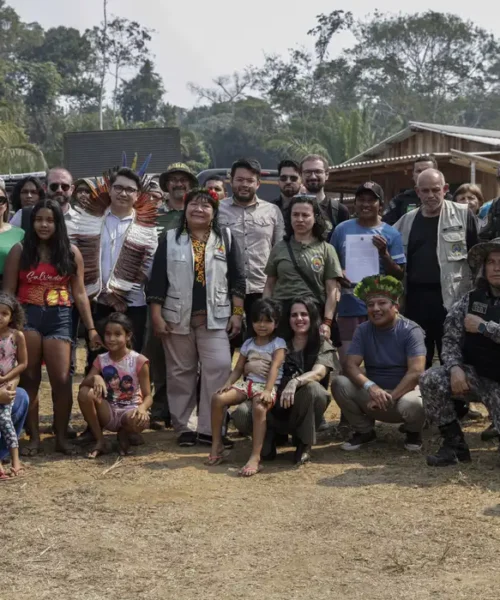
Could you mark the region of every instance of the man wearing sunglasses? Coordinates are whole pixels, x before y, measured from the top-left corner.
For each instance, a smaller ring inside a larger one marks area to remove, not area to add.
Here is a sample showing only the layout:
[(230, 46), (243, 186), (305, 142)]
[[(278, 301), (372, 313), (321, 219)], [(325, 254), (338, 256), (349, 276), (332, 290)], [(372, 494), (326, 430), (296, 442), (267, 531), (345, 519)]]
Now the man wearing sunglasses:
[(280, 192), (280, 197), (273, 202), (281, 211), (284, 217), (289, 206), (291, 199), (300, 193), (302, 182), (300, 174), (300, 169), (298, 163), (290, 159), (285, 159), (280, 162), (277, 168)]
[[(48, 171), (46, 179), (46, 196), (56, 201), (60, 204), (68, 229), (68, 233), (71, 233), (71, 222), (74, 217), (75, 212), (70, 203), (71, 198), (74, 190), (73, 179), (71, 173), (63, 167), (54, 167)], [(11, 220), (11, 224), (17, 227), (22, 227), (25, 231), (29, 225), (32, 206), (29, 206), (18, 211)]]

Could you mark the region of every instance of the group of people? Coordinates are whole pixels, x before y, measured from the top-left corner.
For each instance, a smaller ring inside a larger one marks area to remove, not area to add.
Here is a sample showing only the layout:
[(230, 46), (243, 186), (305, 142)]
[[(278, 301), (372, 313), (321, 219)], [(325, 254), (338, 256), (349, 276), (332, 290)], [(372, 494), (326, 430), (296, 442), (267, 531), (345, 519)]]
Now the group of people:
[[(420, 451), (425, 422), (437, 423), (443, 435), (443, 446), (426, 460), (437, 467), (471, 459), (460, 425), (471, 401), (484, 402), (492, 420), (489, 438), (500, 432), (500, 378), (494, 365), (500, 356), (500, 240), (496, 240), (496, 206), (478, 223), (480, 189), (463, 185), (453, 199), (432, 155), (419, 158), (414, 165), (415, 188), (395, 198), (384, 212), (384, 191), (370, 180), (356, 189), (352, 217), (344, 204), (324, 194), (329, 164), (319, 155), (308, 155), (299, 163), (286, 159), (278, 165), (280, 197), (271, 203), (258, 198), (261, 168), (256, 159), (238, 159), (230, 169), (231, 197), (226, 197), (224, 181), (216, 176), (201, 185), (185, 163), (173, 163), (156, 179), (123, 166), (100, 178), (75, 181), (65, 168), (50, 169), (44, 185), (30, 176), (19, 182), (12, 193), (12, 217), (5, 189), (0, 189), (0, 277), (0, 458), (12, 457), (9, 474), (0, 467), (0, 480), (18, 476), (24, 471), (19, 455), (32, 456), (40, 451), (38, 399), (43, 364), (46, 368), (52, 391), (56, 452), (74, 453), (70, 421), (76, 344), (83, 323), (87, 347), (87, 369), (77, 400), (88, 428), (79, 438), (92, 444), (87, 456), (94, 459), (112, 450), (104, 431), (116, 432), (119, 452), (126, 455), (143, 430), (173, 426), (179, 447), (209, 446), (208, 466), (219, 465), (234, 445), (226, 433), (229, 418), (241, 433), (252, 436), (252, 452), (240, 475), (250, 477), (262, 470), (261, 460), (274, 460), (279, 445), (293, 439), (295, 464), (307, 463), (332, 396), (342, 410), (339, 428), (348, 433), (342, 448), (352, 452), (376, 440), (375, 421), (400, 423), (406, 450)], [(349, 235), (365, 238), (373, 249), (379, 267), (360, 281), (349, 280)], [(30, 440), (19, 449), (19, 437), (23, 426)], [(442, 366), (432, 367), (437, 356)]]

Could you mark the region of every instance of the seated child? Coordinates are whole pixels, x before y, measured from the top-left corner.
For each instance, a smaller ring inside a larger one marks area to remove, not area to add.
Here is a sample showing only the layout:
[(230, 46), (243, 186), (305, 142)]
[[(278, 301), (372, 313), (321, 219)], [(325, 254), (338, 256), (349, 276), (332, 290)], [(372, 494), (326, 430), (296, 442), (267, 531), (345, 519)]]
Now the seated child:
[(129, 434), (141, 432), (149, 426), (149, 409), (152, 404), (149, 373), (149, 362), (147, 358), (131, 349), (132, 325), (129, 319), (121, 313), (116, 312), (111, 314), (104, 322), (104, 344), (108, 352), (97, 356), (87, 376), (81, 384), (78, 399), (81, 411), (97, 442), (87, 458), (95, 459), (100, 455), (110, 451), (103, 434), (104, 429), (117, 433), (120, 455), (128, 455), (130, 446)]
[[(252, 399), (253, 429), (252, 452), (247, 464), (239, 471), (240, 475), (247, 477), (253, 476), (261, 470), (260, 457), (265, 436), (267, 412), (272, 408), (276, 400), (276, 389), (282, 377), (286, 348), (286, 342), (281, 338), (277, 337), (276, 332), (280, 318), (279, 304), (269, 299), (260, 299), (253, 305), (251, 315), (253, 336), (246, 340), (241, 347), (238, 362), (223, 387), (214, 394), (211, 407), (212, 429), (212, 449), (207, 462), (210, 467), (220, 463), (225, 457), (222, 439), (222, 426), (225, 412), (228, 406), (240, 404), (247, 399)], [(259, 365), (270, 364), (268, 376), (264, 378), (257, 374)], [(239, 381), (246, 367), (247, 379)]]

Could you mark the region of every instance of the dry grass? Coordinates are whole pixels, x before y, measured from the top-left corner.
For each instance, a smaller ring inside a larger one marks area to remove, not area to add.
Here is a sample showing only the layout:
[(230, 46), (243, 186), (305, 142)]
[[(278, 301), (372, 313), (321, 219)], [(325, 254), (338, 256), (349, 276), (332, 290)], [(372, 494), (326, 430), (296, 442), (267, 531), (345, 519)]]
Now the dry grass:
[[(239, 442), (228, 463), (210, 471), (202, 464), (207, 452), (200, 448), (178, 451), (172, 432), (147, 432), (147, 445), (139, 448), (135, 456), (118, 461), (115, 454), (92, 462), (80, 457), (72, 459), (52, 455), (52, 439), (44, 440), (45, 455), (32, 459), (27, 478), (0, 486), (0, 538), (2, 545), (0, 600), (42, 600), (55, 598), (78, 600), (232, 599), (305, 599), (400, 600), (498, 598), (500, 586), (498, 551), (500, 547), (500, 476), (494, 444), (481, 444), (478, 433), (486, 423), (467, 428), (474, 454), (473, 464), (440, 470), (427, 469), (421, 455), (410, 455), (403, 450), (401, 437), (393, 426), (379, 427), (380, 443), (366, 451), (349, 454), (340, 451), (337, 439), (324, 439), (315, 451), (315, 462), (299, 470), (290, 468), (291, 449), (283, 449), (278, 460), (250, 481), (237, 478), (237, 468), (243, 464), (249, 450), (249, 440)], [(45, 383), (43, 413), (49, 415), (48, 389)], [(74, 422), (81, 430), (84, 424), (75, 412)], [(437, 442), (428, 432), (426, 447)]]

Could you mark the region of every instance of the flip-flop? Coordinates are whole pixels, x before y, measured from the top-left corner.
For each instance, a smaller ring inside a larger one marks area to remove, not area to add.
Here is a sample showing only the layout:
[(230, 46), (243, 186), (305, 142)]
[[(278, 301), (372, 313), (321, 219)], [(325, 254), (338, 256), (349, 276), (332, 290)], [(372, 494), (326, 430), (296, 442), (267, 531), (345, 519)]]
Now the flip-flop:
[(11, 467), (10, 471), (9, 476), (12, 480), (12, 478), (22, 477), (26, 475), (26, 471), (25, 467), (22, 466), (17, 469), (13, 467)]
[(245, 466), (239, 471), (239, 475), (243, 477), (250, 477), (254, 476), (259, 473), (263, 470), (263, 466), (259, 464), (260, 465), (256, 468)]
[(3, 481), (8, 481), (10, 478), (6, 473), (5, 471), (1, 471), (0, 474), (0, 482)]
[(229, 453), (224, 451), (219, 454), (215, 455), (210, 454), (208, 458), (205, 462), (205, 465), (210, 466), (216, 466), (222, 463), (227, 457)]

